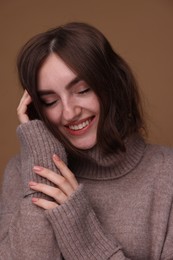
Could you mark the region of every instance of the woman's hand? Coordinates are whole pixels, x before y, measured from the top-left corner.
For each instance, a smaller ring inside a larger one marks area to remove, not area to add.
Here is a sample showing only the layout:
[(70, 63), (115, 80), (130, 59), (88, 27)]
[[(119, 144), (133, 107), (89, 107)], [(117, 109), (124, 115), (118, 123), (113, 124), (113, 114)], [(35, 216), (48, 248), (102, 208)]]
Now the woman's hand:
[(31, 98), (27, 91), (25, 90), (23, 95), (17, 108), (17, 113), (20, 123), (27, 123), (29, 120), (30, 122), (30, 120), (27, 114), (27, 109), (28, 105), (32, 102)]
[(30, 188), (36, 191), (41, 192), (51, 197), (56, 201), (54, 202), (50, 201), (40, 198), (32, 198), (32, 202), (36, 205), (44, 209), (52, 209), (66, 201), (71, 194), (77, 189), (78, 185), (78, 183), (74, 175), (69, 169), (63, 161), (56, 155), (53, 155), (53, 160), (55, 164), (60, 171), (62, 175), (56, 173), (48, 169), (39, 166), (35, 166), (33, 169), (35, 173), (47, 179), (56, 185), (56, 187), (53, 187), (45, 184), (32, 182), (32, 180), (29, 184)]

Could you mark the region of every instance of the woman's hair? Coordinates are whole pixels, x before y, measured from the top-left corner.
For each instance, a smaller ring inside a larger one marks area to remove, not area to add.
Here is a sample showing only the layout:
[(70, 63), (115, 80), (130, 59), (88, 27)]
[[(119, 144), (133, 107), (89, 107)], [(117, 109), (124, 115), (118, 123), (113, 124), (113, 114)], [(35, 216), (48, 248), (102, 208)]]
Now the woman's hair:
[[(91, 87), (98, 97), (100, 105), (100, 116), (97, 134), (97, 144), (101, 147), (103, 152), (114, 152), (120, 150), (125, 151), (124, 140), (132, 134), (139, 133), (145, 129), (140, 99), (136, 82), (130, 68), (127, 64), (112, 48), (110, 44), (103, 34), (95, 28), (85, 23), (72, 22), (50, 30), (35, 36), (24, 45), (19, 54), (17, 62), (20, 81), (24, 89), (26, 89), (31, 96), (35, 109), (41, 120), (43, 120), (52, 133), (63, 142), (66, 148), (74, 151), (78, 151), (62, 135), (48, 120), (42, 111), (42, 105), (38, 95), (38, 76), (39, 70), (46, 59), (51, 53), (55, 53), (82, 79)], [(31, 117), (34, 116), (32, 111)]]

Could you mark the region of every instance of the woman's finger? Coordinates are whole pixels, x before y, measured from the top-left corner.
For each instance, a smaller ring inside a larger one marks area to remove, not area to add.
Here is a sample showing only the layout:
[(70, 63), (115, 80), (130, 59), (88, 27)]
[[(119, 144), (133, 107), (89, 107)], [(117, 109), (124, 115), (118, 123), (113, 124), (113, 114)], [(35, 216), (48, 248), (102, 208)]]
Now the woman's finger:
[(59, 204), (61, 204), (66, 201), (67, 197), (59, 188), (56, 188), (45, 184), (33, 182), (32, 181), (30, 182), (29, 183), (30, 188), (36, 191), (41, 192), (55, 199), (58, 203)]
[(59, 174), (56, 173), (50, 170), (43, 167), (38, 166), (34, 166), (33, 171), (37, 174), (47, 179), (59, 187), (63, 192), (64, 193), (68, 196), (69, 196), (73, 193), (74, 189), (68, 180)]
[(19, 103), (17, 110), (19, 110), (19, 111), (23, 109), (23, 107), (28, 106), (26, 105), (30, 105), (28, 104), (32, 101), (30, 96), (26, 90), (25, 90), (23, 95)]
[(23, 95), (17, 108), (17, 112), (19, 120), (21, 123), (25, 123), (29, 121), (29, 118), (27, 114), (27, 110), (28, 106), (32, 101), (32, 100), (30, 96), (26, 90), (25, 90)]
[(79, 184), (78, 183), (75, 177), (75, 176), (70, 170), (64, 162), (55, 154), (53, 156), (53, 160), (55, 164), (60, 171), (62, 175), (63, 175), (65, 179), (67, 179), (73, 188), (75, 190), (76, 190)]
[(49, 201), (44, 199), (38, 198), (32, 198), (32, 202), (36, 205), (46, 210), (51, 209), (52, 209), (58, 206), (59, 205), (55, 202)]

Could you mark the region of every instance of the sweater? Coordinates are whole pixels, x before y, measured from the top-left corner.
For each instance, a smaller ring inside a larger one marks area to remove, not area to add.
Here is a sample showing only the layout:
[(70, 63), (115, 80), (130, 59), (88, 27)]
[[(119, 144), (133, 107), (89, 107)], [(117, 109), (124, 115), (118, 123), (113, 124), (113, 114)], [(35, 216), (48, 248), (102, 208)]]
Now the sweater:
[(54, 185), (48, 181), (32, 172), (33, 165), (41, 165), (59, 173), (52, 161), (52, 154), (57, 153), (67, 164), (67, 156), (64, 148), (58, 140), (50, 133), (42, 122), (37, 119), (18, 126), (17, 134), (21, 144), (21, 153), (10, 160), (5, 170), (0, 199), (0, 260), (7, 260), (81, 260), (85, 259), (96, 260), (125, 260), (129, 259), (140, 260), (173, 260), (173, 153), (173, 149), (156, 145), (147, 144), (141, 136), (133, 135), (125, 141), (126, 151), (104, 156), (100, 152), (97, 146), (84, 152), (87, 158), (78, 157), (68, 154), (68, 166), (74, 173), (80, 185), (76, 191), (69, 197), (67, 201), (53, 209), (45, 210), (34, 205), (31, 201), (33, 196), (43, 197), (50, 200), (48, 196), (34, 191), (29, 188), (28, 184), (30, 180)]

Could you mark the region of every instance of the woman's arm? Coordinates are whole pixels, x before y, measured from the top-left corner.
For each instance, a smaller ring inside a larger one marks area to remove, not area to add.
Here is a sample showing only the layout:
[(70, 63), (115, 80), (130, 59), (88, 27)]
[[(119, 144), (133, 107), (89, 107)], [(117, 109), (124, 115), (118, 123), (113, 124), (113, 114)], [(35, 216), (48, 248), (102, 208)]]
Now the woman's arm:
[(54, 162), (62, 175), (58, 175), (52, 171), (43, 167), (36, 167), (35, 170), (36, 175), (42, 176), (55, 184), (55, 188), (46, 184), (30, 182), (30, 187), (34, 190), (48, 195), (54, 199), (53, 203), (43, 198), (33, 198), (32, 200), (34, 204), (46, 210), (45, 214), (51, 224), (61, 251), (66, 260), (79, 259), (98, 259), (102, 260), (115, 259), (119, 260), (122, 259), (128, 259), (125, 256), (121, 247), (115, 239), (105, 232), (93, 210), (87, 197), (83, 190), (83, 185), (78, 185), (74, 175), (60, 158), (54, 157)]
[(35, 164), (42, 163), (45, 167), (49, 167), (53, 170), (58, 172), (54, 164), (51, 159), (53, 153), (58, 153), (66, 162), (66, 158), (64, 150), (61, 144), (49, 133), (44, 125), (41, 121), (36, 120), (20, 125), (17, 131), (21, 144), (21, 152), (20, 159), (18, 158), (13, 159), (8, 165), (5, 172), (0, 201), (0, 255), (2, 260), (39, 259), (53, 259), (60, 260), (61, 256), (58, 244), (57, 244), (53, 230), (49, 222), (45, 216), (42, 209), (35, 206), (31, 201), (34, 192), (34, 197), (43, 197), (51, 201), (51, 197), (35, 192), (29, 188), (28, 184), (31, 179), (40, 182), (50, 184), (50, 182), (34, 174), (32, 169)]
[(105, 232), (92, 208), (86, 195), (83, 190), (82, 184), (80, 185), (77, 191), (70, 197), (68, 201), (61, 205), (51, 210), (46, 210), (45, 214), (51, 223), (61, 250), (65, 258), (70, 260), (75, 259), (91, 259), (109, 260), (107, 259), (116, 260), (125, 260), (129, 259), (124, 255), (123, 250), (119, 244), (115, 239)]

